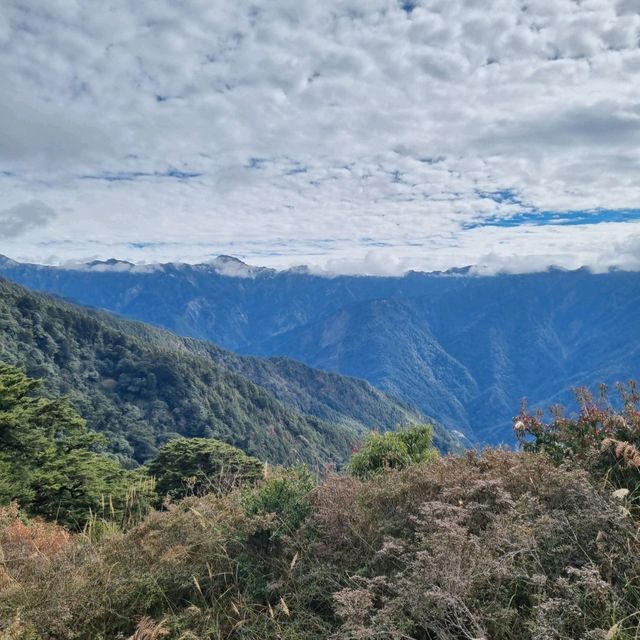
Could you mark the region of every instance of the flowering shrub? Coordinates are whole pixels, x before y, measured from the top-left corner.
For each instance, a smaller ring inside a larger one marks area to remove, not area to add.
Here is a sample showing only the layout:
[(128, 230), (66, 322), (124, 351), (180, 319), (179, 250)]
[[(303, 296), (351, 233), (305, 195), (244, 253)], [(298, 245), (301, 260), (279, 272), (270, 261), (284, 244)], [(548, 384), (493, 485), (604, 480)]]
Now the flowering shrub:
[(609, 403), (607, 386), (601, 386), (599, 395), (596, 399), (587, 389), (581, 388), (576, 390), (576, 398), (579, 408), (578, 414), (574, 416), (566, 416), (562, 407), (554, 406), (551, 411), (552, 416), (550, 421), (545, 421), (542, 412), (529, 413), (525, 403), (514, 421), (514, 427), (517, 437), (525, 451), (548, 453), (557, 463), (566, 460), (585, 460), (598, 451), (610, 441), (623, 442), (636, 446), (640, 445), (640, 395), (635, 382), (630, 382), (625, 385), (616, 385), (620, 401), (618, 410)]
[(640, 491), (640, 394), (634, 381), (623, 385), (617, 385), (618, 399), (616, 408), (609, 401), (606, 387), (601, 385), (599, 396), (595, 399), (587, 389), (577, 389), (576, 396), (579, 407), (578, 415), (567, 417), (561, 407), (553, 407), (551, 421), (545, 421), (541, 412), (529, 413), (524, 405), (513, 426), (524, 451), (546, 454), (558, 464), (577, 465), (587, 470), (593, 475), (615, 489), (622, 488), (629, 492), (628, 506), (638, 511)]

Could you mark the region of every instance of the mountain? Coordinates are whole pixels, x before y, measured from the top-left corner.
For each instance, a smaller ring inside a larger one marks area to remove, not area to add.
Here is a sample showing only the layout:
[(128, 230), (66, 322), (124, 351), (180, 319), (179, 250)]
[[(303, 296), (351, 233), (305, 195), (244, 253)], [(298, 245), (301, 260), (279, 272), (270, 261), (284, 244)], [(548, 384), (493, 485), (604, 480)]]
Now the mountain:
[[(0, 278), (0, 359), (26, 367), (28, 374), (42, 377), (51, 393), (67, 395), (92, 428), (107, 434), (115, 454), (130, 467), (152, 457), (160, 445), (176, 435), (215, 437), (275, 463), (306, 462), (312, 464), (344, 460), (361, 434), (370, 427), (391, 428), (398, 424), (426, 420), (416, 411), (386, 397), (365, 382), (315, 370), (283, 358), (271, 360), (236, 356), (206, 342), (181, 338), (162, 330), (102, 312), (84, 309), (46, 295), (36, 294)], [(452, 439), (438, 427), (438, 442), (445, 448)]]
[(161, 326), (186, 336), (215, 341), (223, 347), (251, 355), (292, 357), (312, 366), (363, 379), (453, 429), (459, 429), (480, 442), (511, 441), (511, 419), (525, 395), (534, 407), (571, 401), (571, 387), (640, 378), (640, 273), (631, 272), (592, 273), (586, 270), (566, 271), (555, 269), (533, 274), (478, 276), (471, 268), (433, 273), (410, 272), (403, 277), (317, 276), (303, 268), (286, 271), (252, 267), (226, 256), (205, 264), (132, 265), (128, 263), (99, 262), (71, 267), (49, 267), (1, 261), (0, 274), (28, 286)]
[[(116, 328), (147, 342), (207, 359), (247, 378), (269, 393), (285, 405), (303, 414), (314, 416), (331, 423), (350, 427), (360, 434), (375, 429), (386, 431), (401, 425), (426, 421), (435, 422), (412, 407), (382, 393), (364, 380), (345, 376), (314, 368), (286, 357), (255, 357), (237, 354), (224, 349), (209, 341), (181, 337), (147, 324), (127, 321), (117, 316), (101, 313), (100, 318)], [(436, 423), (434, 438), (437, 445), (444, 450), (460, 447), (459, 440)]]

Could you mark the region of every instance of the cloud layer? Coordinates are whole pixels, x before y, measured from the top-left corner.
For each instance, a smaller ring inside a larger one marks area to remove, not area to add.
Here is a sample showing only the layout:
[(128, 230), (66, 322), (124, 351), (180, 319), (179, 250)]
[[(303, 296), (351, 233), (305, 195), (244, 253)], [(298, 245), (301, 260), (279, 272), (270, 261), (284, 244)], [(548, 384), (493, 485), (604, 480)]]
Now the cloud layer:
[(46, 226), (56, 217), (56, 213), (49, 207), (41, 202), (35, 201), (31, 201), (8, 208), (0, 211), (0, 229), (3, 238), (10, 239), (14, 239), (27, 233), (33, 229), (38, 229)]
[[(640, 4), (634, 0), (535, 0), (424, 0), (408, 3), (389, 0), (330, 0), (318, 3), (283, 0), (261, 3), (238, 0), (114, 0), (108, 3), (86, 3), (79, 0), (7, 0), (0, 6), (0, 180), (5, 210), (0, 215), (0, 253), (42, 261), (114, 256), (134, 260), (198, 260), (223, 252), (278, 267), (307, 262), (320, 269), (362, 271), (445, 268), (473, 263), (579, 266), (640, 265), (640, 221), (601, 212), (640, 209)], [(35, 200), (59, 214), (21, 225), (3, 220), (28, 220)], [(577, 224), (552, 224), (555, 211), (566, 219), (580, 211)]]

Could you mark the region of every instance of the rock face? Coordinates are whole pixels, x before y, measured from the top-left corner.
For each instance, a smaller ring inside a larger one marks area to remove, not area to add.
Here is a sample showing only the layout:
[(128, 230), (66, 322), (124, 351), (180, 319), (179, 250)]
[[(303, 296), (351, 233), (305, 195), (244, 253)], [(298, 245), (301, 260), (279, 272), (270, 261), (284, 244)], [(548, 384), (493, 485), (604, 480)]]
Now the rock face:
[(450, 427), (460, 429), (481, 442), (511, 441), (511, 417), (517, 413), (521, 397), (528, 396), (530, 404), (543, 406), (571, 401), (571, 387), (640, 378), (640, 273), (620, 272), (594, 274), (584, 270), (569, 272), (558, 270), (522, 275), (475, 276), (467, 269), (432, 274), (412, 272), (397, 278), (343, 276), (331, 278), (316, 276), (303, 269), (279, 272), (249, 266), (223, 256), (205, 265), (168, 264), (123, 269), (118, 262), (111, 268), (55, 268), (0, 261), (0, 274), (23, 284), (171, 329), (184, 335), (213, 340), (227, 348), (247, 354), (288, 356), (319, 368), (361, 378), (411, 404)]

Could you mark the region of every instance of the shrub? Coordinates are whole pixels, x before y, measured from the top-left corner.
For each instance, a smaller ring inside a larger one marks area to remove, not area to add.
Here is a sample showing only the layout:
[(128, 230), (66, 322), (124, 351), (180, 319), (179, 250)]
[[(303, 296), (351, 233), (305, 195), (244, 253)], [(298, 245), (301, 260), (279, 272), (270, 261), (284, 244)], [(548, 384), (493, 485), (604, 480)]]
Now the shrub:
[(246, 511), (250, 515), (267, 515), (272, 514), (275, 518), (275, 527), (271, 535), (290, 534), (297, 530), (309, 515), (312, 508), (310, 497), (316, 483), (313, 476), (307, 467), (302, 466), (291, 469), (280, 468), (268, 474), (264, 482), (254, 489), (246, 492), (243, 499)]
[(640, 487), (640, 395), (634, 382), (617, 386), (621, 409), (614, 408), (608, 401), (607, 387), (601, 386), (599, 396), (595, 399), (587, 389), (579, 389), (575, 392), (580, 412), (574, 416), (567, 416), (562, 407), (552, 407), (551, 420), (545, 421), (542, 412), (529, 413), (524, 405), (514, 421), (515, 431), (524, 451), (547, 454), (554, 462), (580, 466), (599, 477), (604, 477), (615, 487), (624, 487), (635, 493)]
[(224, 494), (245, 483), (254, 481), (262, 476), (263, 464), (258, 460), (245, 454), (241, 450), (214, 439), (200, 438), (176, 438), (162, 447), (158, 455), (149, 465), (149, 473), (156, 478), (156, 487), (159, 494), (173, 498), (179, 498), (189, 495), (199, 496), (208, 493)]
[(56, 524), (46, 522), (39, 518), (33, 519), (26, 518), (19, 510), (17, 503), (13, 502), (9, 507), (0, 508), (0, 590), (8, 585), (13, 581), (32, 577), (41, 565), (47, 565), (60, 553), (69, 547), (72, 543), (72, 536), (68, 530)]
[[(144, 523), (125, 534), (115, 533), (95, 543), (79, 536), (76, 545), (57, 555), (51, 563), (41, 563), (38, 573), (0, 593), (0, 620), (9, 619), (19, 609), (25, 622), (31, 624), (46, 638), (67, 639), (128, 637), (143, 618), (167, 621), (162, 625), (174, 631), (179, 622), (173, 613), (182, 611), (184, 621), (191, 615), (191, 628), (198, 637), (210, 637), (199, 633), (206, 627), (229, 631), (242, 617), (233, 611), (232, 602), (240, 612), (244, 607), (236, 585), (236, 557), (242, 549), (242, 540), (251, 535), (263, 523), (257, 519), (255, 527), (245, 515), (237, 499), (210, 495), (200, 499), (186, 498), (166, 511), (152, 513)], [(188, 612), (191, 606), (205, 612), (194, 616)]]
[(560, 469), (543, 456), (489, 450), (480, 456), (450, 457), (378, 476), (359, 484), (344, 478), (335, 478), (318, 488), (313, 521), (323, 534), (315, 546), (316, 562), (346, 568), (350, 577), (335, 592), (336, 609), (341, 621), (333, 637), (342, 640), (367, 637), (456, 639), (463, 637), (502, 639), (567, 638), (603, 638), (618, 621), (620, 636), (638, 625), (638, 594), (634, 586), (640, 567), (633, 521), (621, 515), (615, 500), (595, 488), (584, 471)]
[(352, 475), (363, 478), (379, 473), (387, 469), (398, 469), (414, 464), (431, 461), (436, 457), (437, 453), (432, 444), (432, 427), (428, 425), (416, 425), (393, 432), (387, 432), (383, 434), (372, 433), (367, 436), (359, 450), (354, 453), (348, 465), (348, 469)]
[(142, 638), (154, 633), (170, 640), (197, 638), (223, 640), (412, 638), (416, 640), (474, 638), (498, 640), (625, 639), (635, 637), (640, 615), (637, 581), (640, 574), (640, 543), (637, 537), (637, 521), (583, 469), (564, 467), (539, 454), (488, 450), (377, 473), (368, 478), (334, 475), (314, 487), (309, 472), (278, 470), (256, 485), (227, 493), (185, 498), (148, 517), (128, 533), (116, 532), (95, 542), (78, 535), (48, 558), (39, 557), (28, 570), (13, 574), (16, 565), (8, 565), (9, 581), (0, 591), (0, 635), (12, 625), (13, 638)]

